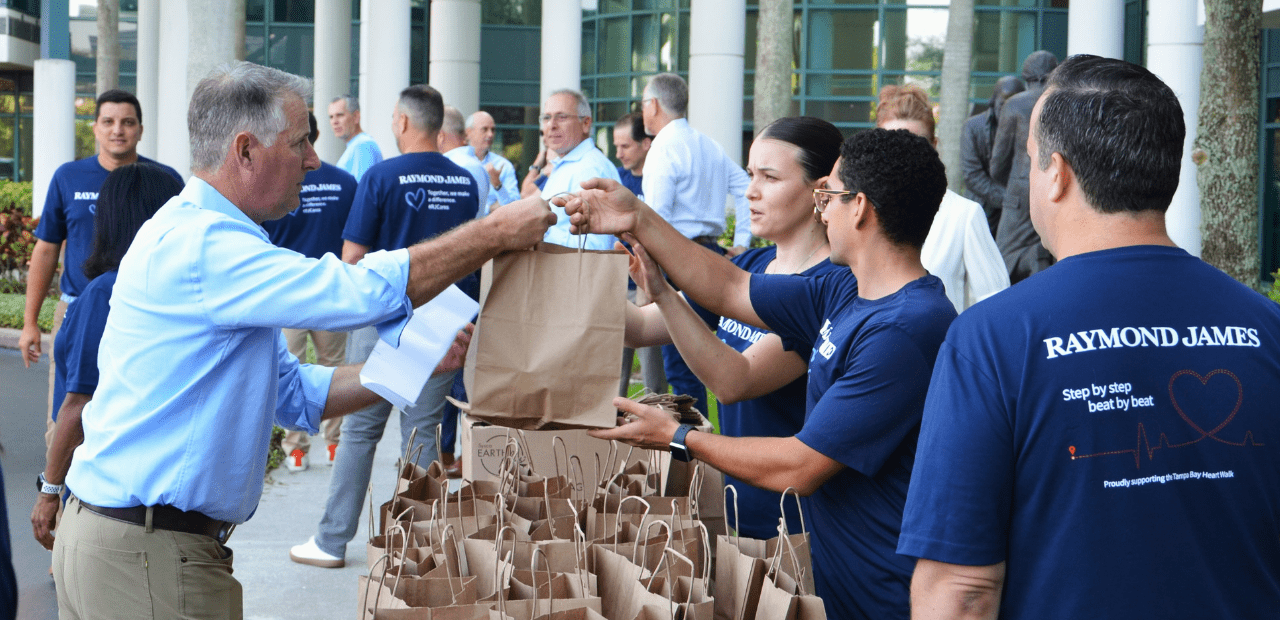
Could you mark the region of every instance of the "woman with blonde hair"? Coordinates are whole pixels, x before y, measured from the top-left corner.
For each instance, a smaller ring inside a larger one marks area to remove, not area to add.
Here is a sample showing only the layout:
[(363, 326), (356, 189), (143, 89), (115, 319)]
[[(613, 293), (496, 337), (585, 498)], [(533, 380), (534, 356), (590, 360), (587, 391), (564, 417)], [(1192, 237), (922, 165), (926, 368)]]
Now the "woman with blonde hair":
[[(991, 234), (984, 211), (980, 205), (948, 189), (935, 217), (921, 252), (921, 262), (929, 272), (943, 280), (947, 296), (958, 312), (1008, 287), (1010, 282), (1006, 266)], [(881, 90), (876, 111), (876, 126), (889, 130), (905, 130), (928, 139), (936, 148), (935, 121), (929, 97), (922, 88), (912, 85), (890, 85)]]

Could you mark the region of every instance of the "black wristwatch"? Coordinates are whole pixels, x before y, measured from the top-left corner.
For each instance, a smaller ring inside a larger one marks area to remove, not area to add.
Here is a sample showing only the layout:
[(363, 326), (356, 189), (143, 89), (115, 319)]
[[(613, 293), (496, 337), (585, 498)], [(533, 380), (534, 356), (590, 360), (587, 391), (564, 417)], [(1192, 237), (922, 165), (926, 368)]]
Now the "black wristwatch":
[(61, 495), (66, 485), (55, 485), (46, 481), (43, 475), (43, 472), (38, 474), (37, 485), (38, 491), (43, 494), (54, 495)]
[(688, 462), (693, 458), (685, 442), (687, 434), (696, 428), (691, 425), (685, 424), (680, 426), (674, 435), (669, 445), (671, 455), (673, 459), (682, 462)]

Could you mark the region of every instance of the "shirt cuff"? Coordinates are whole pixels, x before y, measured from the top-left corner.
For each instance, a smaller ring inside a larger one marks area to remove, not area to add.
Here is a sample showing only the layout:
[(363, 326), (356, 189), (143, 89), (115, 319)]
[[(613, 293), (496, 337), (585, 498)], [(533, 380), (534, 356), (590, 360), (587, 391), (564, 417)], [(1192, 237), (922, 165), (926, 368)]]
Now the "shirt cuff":
[(378, 251), (367, 254), (358, 264), (382, 277), (400, 292), (400, 299), (395, 301), (401, 308), (402, 313), (376, 325), (380, 338), (393, 347), (398, 347), (400, 335), (413, 313), (414, 307), (406, 292), (409, 275), (409, 252), (407, 248), (389, 251)]

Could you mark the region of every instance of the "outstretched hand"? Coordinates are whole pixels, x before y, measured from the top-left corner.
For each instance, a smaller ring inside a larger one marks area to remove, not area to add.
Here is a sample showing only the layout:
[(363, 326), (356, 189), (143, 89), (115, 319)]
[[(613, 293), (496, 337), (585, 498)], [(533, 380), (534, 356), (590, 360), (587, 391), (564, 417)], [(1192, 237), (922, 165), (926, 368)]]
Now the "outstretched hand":
[(443, 374), (457, 370), (464, 366), (467, 352), (474, 333), (475, 325), (468, 323), (463, 329), (459, 331), (444, 357), (434, 370), (433, 375)]
[(618, 427), (610, 429), (591, 430), (587, 433), (594, 438), (605, 440), (615, 440), (640, 448), (660, 450), (669, 450), (671, 441), (680, 425), (675, 420), (670, 413), (659, 408), (641, 404), (627, 398), (615, 397), (612, 404), (619, 410)]
[[(664, 277), (661, 267), (655, 262), (635, 237), (628, 233), (623, 233), (623, 237), (626, 242), (631, 245), (629, 264), (630, 277), (649, 300), (657, 301), (675, 290)], [(623, 250), (622, 244), (618, 243), (615, 248)]]
[(547, 229), (556, 224), (557, 218), (555, 214), (541, 197), (535, 195), (512, 202), (491, 212), (486, 218), (497, 225), (506, 250), (521, 250), (530, 248), (543, 239)]
[(570, 218), (570, 231), (574, 234), (617, 234), (633, 230), (636, 226), (638, 213), (646, 206), (629, 190), (615, 180), (600, 178), (594, 178), (580, 183), (583, 189), (580, 193), (552, 198), (553, 204), (564, 207)]

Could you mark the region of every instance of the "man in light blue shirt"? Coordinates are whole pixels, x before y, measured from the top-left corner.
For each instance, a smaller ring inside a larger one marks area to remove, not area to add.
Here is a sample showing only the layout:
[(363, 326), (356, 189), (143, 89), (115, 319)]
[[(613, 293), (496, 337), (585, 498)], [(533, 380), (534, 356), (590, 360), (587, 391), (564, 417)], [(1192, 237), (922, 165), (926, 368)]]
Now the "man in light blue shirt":
[[(195, 88), (189, 110), (193, 176), (186, 188), (143, 227), (122, 262), (99, 358), (101, 377), (94, 402), (85, 408), (83, 444), (77, 448), (65, 482), (72, 494), (55, 541), (53, 564), (61, 617), (241, 617), (241, 587), (232, 575), (232, 554), (224, 544), (234, 526), (251, 518), (260, 499), (272, 424), (315, 432), (321, 419), (343, 415), (378, 400), (359, 384), (360, 365), (329, 368), (301, 364), (288, 352), (280, 327), (345, 331), (373, 324), (392, 345), (412, 310), (501, 251), (526, 247), (538, 241), (554, 218), (540, 201), (523, 201), (493, 216), (407, 249), (369, 254), (359, 265), (347, 265), (331, 254), (315, 260), (271, 244), (260, 224), (297, 209), (303, 178), (320, 163), (307, 137), (309, 80), (250, 63), (235, 63), (215, 70)], [(462, 335), (436, 372), (457, 369), (467, 336)]]
[(328, 112), (331, 126), (336, 137), (347, 142), (346, 149), (335, 165), (347, 171), (359, 181), (367, 169), (383, 160), (383, 155), (375, 140), (361, 129), (359, 103), (356, 97), (349, 95), (336, 97), (329, 105)]
[[(616, 168), (608, 158), (590, 141), (591, 121), (590, 107), (585, 97), (578, 91), (563, 89), (552, 93), (544, 104), (541, 120), (546, 147), (559, 155), (542, 190), (541, 196), (548, 200), (558, 194), (581, 192), (581, 182), (594, 178), (605, 178), (620, 181)], [(557, 224), (546, 232), (545, 242), (576, 248), (583, 244), (585, 249), (612, 250), (615, 240), (612, 235), (574, 235), (569, 232), (569, 219), (562, 208), (553, 205), (552, 210), (557, 214)]]
[(483, 165), (471, 153), (467, 146), (463, 117), (460, 111), (451, 106), (445, 106), (439, 137), (439, 151), (451, 161), (467, 170), (476, 180), (479, 193), (479, 207), (476, 218), (487, 214), (486, 201), (495, 193), (490, 181), (490, 176)]
[(491, 150), (496, 133), (495, 121), (489, 113), (484, 111), (478, 111), (467, 118), (465, 128), (470, 154), (482, 163), (489, 176), (492, 191), (485, 207), (486, 212), (494, 206), (507, 204), (520, 198), (520, 190), (512, 162)]

